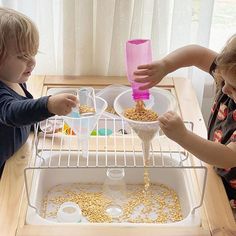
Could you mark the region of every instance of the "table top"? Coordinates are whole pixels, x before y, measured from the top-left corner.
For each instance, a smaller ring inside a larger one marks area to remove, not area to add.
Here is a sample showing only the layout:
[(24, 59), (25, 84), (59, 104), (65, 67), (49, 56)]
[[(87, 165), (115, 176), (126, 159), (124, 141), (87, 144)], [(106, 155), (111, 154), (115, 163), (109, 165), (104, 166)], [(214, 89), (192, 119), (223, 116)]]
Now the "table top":
[[(193, 228), (189, 227), (182, 228), (178, 227), (174, 228), (141, 226), (143, 227), (120, 227), (116, 228), (111, 226), (107, 227), (98, 226), (94, 227), (89, 226), (68, 226), (58, 225), (55, 227), (48, 225), (25, 225), (25, 217), (27, 206), (27, 202), (24, 183), (24, 169), (33, 161), (35, 152), (33, 144), (34, 137), (31, 133), (28, 139), (24, 146), (7, 161), (4, 170), (0, 183), (0, 222), (1, 236), (25, 235), (40, 235), (44, 236), (48, 235), (52, 236), (55, 235), (98, 235), (98, 233), (102, 235), (134, 234), (138, 235), (176, 235), (187, 236), (194, 235), (236, 235), (236, 228), (234, 219), (221, 180), (215, 173), (212, 167), (204, 163), (208, 170), (207, 180), (203, 206), (201, 210), (202, 214), (202, 226)], [(35, 98), (39, 97), (46, 92), (48, 88), (60, 86), (68, 87), (82, 85), (100, 87), (104, 87), (111, 84), (123, 84), (128, 85), (126, 77), (104, 76), (32, 76), (28, 82), (28, 88)], [(206, 128), (196, 96), (189, 80), (182, 78), (175, 78), (169, 77), (163, 79), (159, 86), (174, 88), (175, 90), (181, 113), (183, 120), (194, 122), (194, 132), (206, 138)], [(200, 186), (201, 182), (201, 177), (197, 176)]]

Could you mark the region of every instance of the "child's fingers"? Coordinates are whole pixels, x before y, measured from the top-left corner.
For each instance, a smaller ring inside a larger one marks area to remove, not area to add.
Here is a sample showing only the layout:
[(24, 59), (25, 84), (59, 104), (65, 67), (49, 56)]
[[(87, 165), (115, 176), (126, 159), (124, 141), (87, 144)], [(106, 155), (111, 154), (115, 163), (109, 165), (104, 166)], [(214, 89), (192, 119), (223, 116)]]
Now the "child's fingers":
[(67, 93), (66, 98), (71, 100), (75, 102), (77, 101), (77, 97), (75, 95), (71, 94), (68, 94)]
[(163, 116), (158, 117), (158, 121), (161, 122), (159, 123), (165, 126), (168, 122), (168, 118), (166, 116), (162, 115)]
[(143, 64), (145, 65), (140, 65), (136, 68), (139, 69), (151, 69), (152, 67), (152, 65), (150, 64)]
[(149, 89), (156, 85), (156, 81), (151, 81), (153, 82), (150, 82), (144, 85), (139, 87), (140, 91), (141, 90)]
[(135, 78), (134, 81), (140, 83), (146, 83), (150, 81), (147, 81), (147, 77), (143, 78)]
[(174, 114), (175, 113), (173, 113), (169, 111), (164, 114), (164, 115), (168, 120), (172, 119), (172, 118)]
[(176, 115), (176, 112), (170, 110), (170, 111), (167, 112), (172, 115)]
[(169, 117), (172, 117), (169, 119), (176, 120), (181, 120), (182, 122), (182, 118), (175, 112), (170, 110), (169, 112), (168, 110)]
[(164, 131), (166, 128), (164, 124), (162, 123), (159, 124), (161, 129)]
[(150, 70), (137, 70), (139, 71), (134, 71), (134, 75), (139, 76), (147, 76), (148, 75), (149, 76), (153, 74), (154, 73)]
[(77, 101), (76, 100), (72, 100), (68, 98), (66, 98), (66, 103), (67, 107), (75, 107), (77, 105)]
[(143, 78), (136, 77), (134, 80), (137, 82), (145, 83), (150, 82), (156, 79), (154, 78), (151, 74), (145, 77), (141, 77)]

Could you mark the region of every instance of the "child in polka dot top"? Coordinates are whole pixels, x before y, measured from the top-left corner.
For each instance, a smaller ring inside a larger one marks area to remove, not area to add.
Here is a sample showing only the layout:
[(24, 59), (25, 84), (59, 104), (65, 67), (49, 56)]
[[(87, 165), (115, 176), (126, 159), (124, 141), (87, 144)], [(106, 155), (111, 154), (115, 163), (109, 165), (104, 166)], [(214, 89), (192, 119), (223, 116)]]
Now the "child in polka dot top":
[(147, 89), (159, 83), (164, 76), (182, 67), (195, 66), (202, 70), (211, 74), (215, 80), (217, 87), (217, 92), (208, 123), (208, 140), (201, 137), (186, 129), (182, 119), (175, 112), (170, 111), (159, 117), (160, 125), (165, 135), (179, 144), (184, 148), (203, 161), (214, 166), (217, 173), (222, 177), (228, 196), (231, 201), (231, 206), (236, 207), (236, 35), (233, 35), (228, 41), (226, 45), (219, 54), (206, 48), (196, 45), (190, 45), (177, 49), (162, 59), (147, 65), (140, 65), (134, 73), (136, 77), (136, 81), (145, 83), (140, 89)]

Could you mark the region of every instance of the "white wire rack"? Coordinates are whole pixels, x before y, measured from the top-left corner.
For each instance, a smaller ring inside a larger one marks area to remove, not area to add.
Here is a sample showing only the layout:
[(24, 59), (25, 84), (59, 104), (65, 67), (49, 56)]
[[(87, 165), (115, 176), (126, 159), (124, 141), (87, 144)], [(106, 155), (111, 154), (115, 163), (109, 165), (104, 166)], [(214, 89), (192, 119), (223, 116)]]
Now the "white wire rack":
[[(35, 128), (35, 141), (36, 155), (33, 163), (26, 168), (24, 173), (28, 202), (29, 206), (36, 209), (30, 202), (30, 191), (28, 175), (29, 170), (51, 169), (78, 168), (113, 168), (117, 167), (122, 168), (174, 168), (197, 169), (203, 172), (202, 177), (202, 187), (200, 187), (201, 195), (200, 199), (192, 211), (193, 212), (202, 205), (205, 190), (207, 170), (199, 161), (196, 166), (189, 158), (189, 153), (180, 146), (163, 135), (160, 130), (151, 143), (151, 146), (148, 166), (145, 166), (145, 160), (142, 151), (142, 142), (129, 126), (123, 119), (117, 118), (108, 119), (108, 118), (101, 119), (100, 118), (93, 132), (96, 136), (88, 134), (87, 138), (80, 139), (79, 135), (74, 135), (72, 130), (66, 133), (62, 131), (66, 124), (61, 117), (56, 116), (45, 121), (44, 124), (38, 124)], [(193, 124), (190, 122), (185, 122), (188, 129), (193, 130)]]
[[(121, 119), (100, 119), (93, 132), (96, 136), (90, 135), (86, 138), (80, 138), (79, 135), (73, 135), (73, 131), (71, 130), (66, 134), (62, 132), (54, 132), (57, 128), (56, 126), (62, 127), (66, 126), (62, 118), (57, 117), (48, 119), (44, 125), (43, 129), (49, 132), (41, 132), (39, 125), (36, 128), (35, 138), (36, 150), (36, 160), (32, 167), (44, 168), (49, 167), (57, 168), (64, 167), (137, 167), (145, 167), (145, 162), (144, 157), (142, 154), (142, 142), (125, 121)], [(159, 131), (151, 144), (149, 167), (186, 166), (191, 166), (191, 162), (187, 161), (189, 153), (177, 144), (166, 137)], [(193, 123), (185, 123), (192, 130)], [(47, 157), (47, 161), (45, 161), (45, 156)], [(171, 158), (164, 158), (168, 156)]]

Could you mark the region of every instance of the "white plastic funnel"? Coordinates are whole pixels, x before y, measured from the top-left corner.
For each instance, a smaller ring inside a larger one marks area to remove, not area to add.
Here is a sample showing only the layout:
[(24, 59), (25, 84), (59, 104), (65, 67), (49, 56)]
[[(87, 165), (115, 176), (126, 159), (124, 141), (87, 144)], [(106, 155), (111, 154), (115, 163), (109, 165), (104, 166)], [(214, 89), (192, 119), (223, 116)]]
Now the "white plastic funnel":
[[(125, 91), (119, 95), (117, 97), (114, 102), (114, 108), (117, 113), (120, 116), (125, 120), (126, 120), (131, 127), (139, 137), (142, 141), (150, 142), (154, 137), (159, 130), (160, 130), (159, 123), (158, 121), (145, 122), (143, 121), (135, 121), (124, 117), (124, 111), (128, 108), (135, 107), (136, 103), (132, 98), (132, 89)], [(150, 93), (152, 98), (153, 99), (144, 101), (146, 107), (156, 112), (157, 112), (158, 116), (159, 116), (165, 113), (170, 110), (176, 110), (176, 101), (173, 95), (168, 91), (163, 89), (157, 88), (151, 88)]]
[[(145, 163), (145, 165), (148, 165), (149, 161), (150, 145), (152, 140), (156, 134), (160, 129), (159, 122), (157, 121), (146, 122), (142, 121), (135, 121), (124, 117), (124, 112), (127, 108), (131, 108), (136, 106), (136, 102), (132, 99), (132, 89), (125, 91), (118, 96), (116, 98), (114, 102), (114, 108), (118, 115), (122, 117), (123, 119), (127, 121), (130, 126), (142, 141), (142, 146)], [(153, 98), (144, 102), (146, 107), (156, 112), (159, 116), (165, 113), (170, 110), (176, 110), (176, 102), (174, 97), (171, 93), (166, 90), (158, 88), (153, 88), (149, 90), (152, 97)]]
[(67, 116), (63, 116), (64, 121), (68, 124), (75, 134), (77, 135), (79, 143), (81, 144), (82, 154), (85, 157), (87, 157), (88, 145), (88, 141), (90, 134), (95, 127), (100, 117), (107, 107), (107, 102), (103, 99), (99, 97), (95, 97), (96, 109), (96, 113), (92, 114), (93, 115), (83, 117), (83, 116), (76, 118), (74, 117), (73, 113), (68, 114)]

